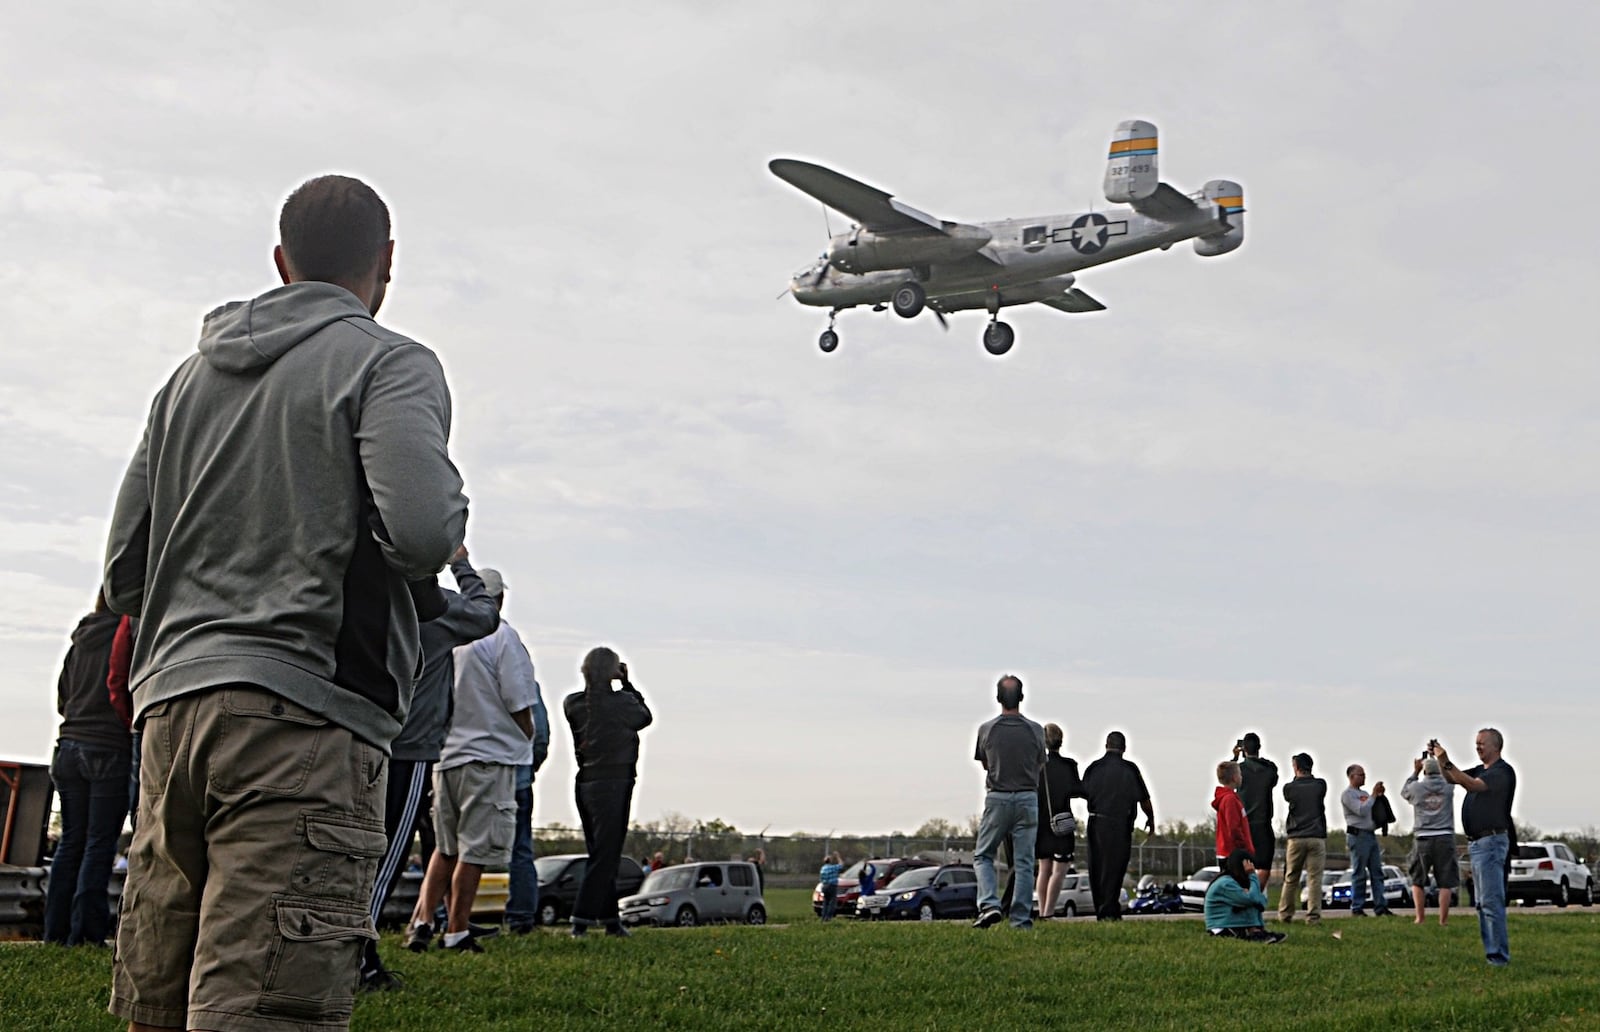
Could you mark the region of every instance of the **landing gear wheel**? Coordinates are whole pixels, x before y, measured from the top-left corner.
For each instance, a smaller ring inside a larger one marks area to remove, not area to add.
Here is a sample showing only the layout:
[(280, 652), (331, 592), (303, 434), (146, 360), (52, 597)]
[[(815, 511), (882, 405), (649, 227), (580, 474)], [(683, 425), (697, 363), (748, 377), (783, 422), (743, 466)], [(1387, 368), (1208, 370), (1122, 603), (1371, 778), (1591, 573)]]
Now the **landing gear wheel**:
[(924, 902), (919, 906), (918, 913), (918, 920), (926, 922), (930, 922), (936, 919), (937, 913), (935, 908), (931, 902)]
[(995, 356), (1005, 355), (1011, 348), (1015, 339), (1015, 334), (1012, 328), (1004, 322), (994, 321), (987, 326), (983, 335), (983, 344), (988, 353)]
[(675, 917), (674, 923), (680, 927), (695, 927), (698, 923), (698, 916), (696, 910), (691, 906), (686, 905), (679, 909)]
[(891, 302), (895, 313), (903, 318), (911, 319), (922, 312), (927, 298), (924, 290), (917, 282), (906, 282), (895, 290)]
[(839, 338), (836, 332), (831, 329), (824, 331), (819, 338), (818, 344), (820, 349), (825, 353), (832, 353), (838, 346), (839, 342)]

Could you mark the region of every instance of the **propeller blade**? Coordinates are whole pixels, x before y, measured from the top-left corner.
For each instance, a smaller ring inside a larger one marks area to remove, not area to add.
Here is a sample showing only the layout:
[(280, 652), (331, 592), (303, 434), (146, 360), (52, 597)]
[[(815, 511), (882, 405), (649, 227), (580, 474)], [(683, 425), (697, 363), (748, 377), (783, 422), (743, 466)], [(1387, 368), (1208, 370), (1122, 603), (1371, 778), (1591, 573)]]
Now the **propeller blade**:
[(944, 330), (948, 331), (949, 327), (947, 320), (944, 314), (936, 308), (930, 308), (930, 310), (936, 318), (939, 323)]

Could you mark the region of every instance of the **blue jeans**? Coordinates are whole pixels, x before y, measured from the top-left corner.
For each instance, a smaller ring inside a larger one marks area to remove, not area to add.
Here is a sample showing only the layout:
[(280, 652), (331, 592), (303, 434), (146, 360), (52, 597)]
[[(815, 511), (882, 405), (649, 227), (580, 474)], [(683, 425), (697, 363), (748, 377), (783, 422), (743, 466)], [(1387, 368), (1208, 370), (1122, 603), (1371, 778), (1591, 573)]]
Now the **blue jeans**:
[(823, 901), (820, 919), (824, 921), (830, 920), (837, 914), (837, 883), (824, 884), (822, 888), (823, 894)]
[(1473, 885), (1481, 936), (1487, 960), (1494, 964), (1509, 964), (1510, 954), (1506, 918), (1506, 864), (1509, 847), (1508, 835), (1501, 833), (1480, 838), (1468, 844), (1473, 873)]
[(110, 920), (107, 889), (119, 837), (127, 814), (129, 752), (94, 747), (70, 740), (59, 741), (51, 765), (51, 776), (60, 799), (61, 837), (50, 868), (45, 913), (45, 941), (71, 945), (103, 943), (109, 930)]
[(978, 885), (978, 908), (980, 913), (999, 909), (1000, 903), (994, 860), (1002, 842), (1009, 836), (1013, 847), (1013, 870), (1016, 888), (1011, 904), (1010, 923), (1019, 928), (1031, 927), (1034, 855), (1038, 821), (1037, 791), (1029, 790), (1020, 792), (990, 792), (986, 794), (979, 826), (974, 863)]
[(1382, 866), (1382, 851), (1375, 833), (1371, 831), (1363, 831), (1348, 837), (1349, 858), (1352, 869), (1352, 887), (1351, 904), (1352, 912), (1361, 912), (1367, 902), (1369, 879), (1373, 887), (1374, 910), (1381, 912), (1389, 909), (1384, 894), (1384, 876)]
[(517, 808), (515, 831), (508, 871), (508, 896), (505, 912), (506, 923), (515, 926), (530, 926), (538, 923), (539, 889), (531, 831), (533, 798), (532, 793), (533, 774), (530, 763), (518, 767), (515, 797)]

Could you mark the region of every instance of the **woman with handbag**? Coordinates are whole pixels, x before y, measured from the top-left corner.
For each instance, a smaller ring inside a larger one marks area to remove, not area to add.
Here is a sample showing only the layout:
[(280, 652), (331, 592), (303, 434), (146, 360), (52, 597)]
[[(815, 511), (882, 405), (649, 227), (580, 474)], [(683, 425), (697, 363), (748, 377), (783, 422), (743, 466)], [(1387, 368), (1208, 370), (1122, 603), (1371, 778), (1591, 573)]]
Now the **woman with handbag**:
[(1071, 799), (1080, 793), (1080, 781), (1077, 763), (1072, 758), (1062, 756), (1060, 751), (1064, 744), (1064, 730), (1056, 723), (1047, 723), (1044, 728), (1047, 757), (1041, 773), (1038, 804), (1041, 816), (1036, 837), (1036, 863), (1038, 868), (1035, 889), (1041, 919), (1049, 919), (1053, 914), (1064, 876), (1071, 869), (1075, 850), (1076, 823), (1070, 808)]

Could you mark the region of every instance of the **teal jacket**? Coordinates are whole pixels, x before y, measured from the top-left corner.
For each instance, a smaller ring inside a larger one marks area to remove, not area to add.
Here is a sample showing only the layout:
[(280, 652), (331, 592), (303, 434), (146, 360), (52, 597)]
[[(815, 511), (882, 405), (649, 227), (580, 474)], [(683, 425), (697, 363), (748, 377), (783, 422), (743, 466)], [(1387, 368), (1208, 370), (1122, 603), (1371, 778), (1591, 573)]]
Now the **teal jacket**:
[(1204, 918), (1207, 929), (1259, 927), (1263, 925), (1263, 913), (1269, 903), (1256, 876), (1253, 872), (1250, 877), (1251, 887), (1247, 892), (1232, 877), (1224, 874), (1211, 883), (1204, 897)]

